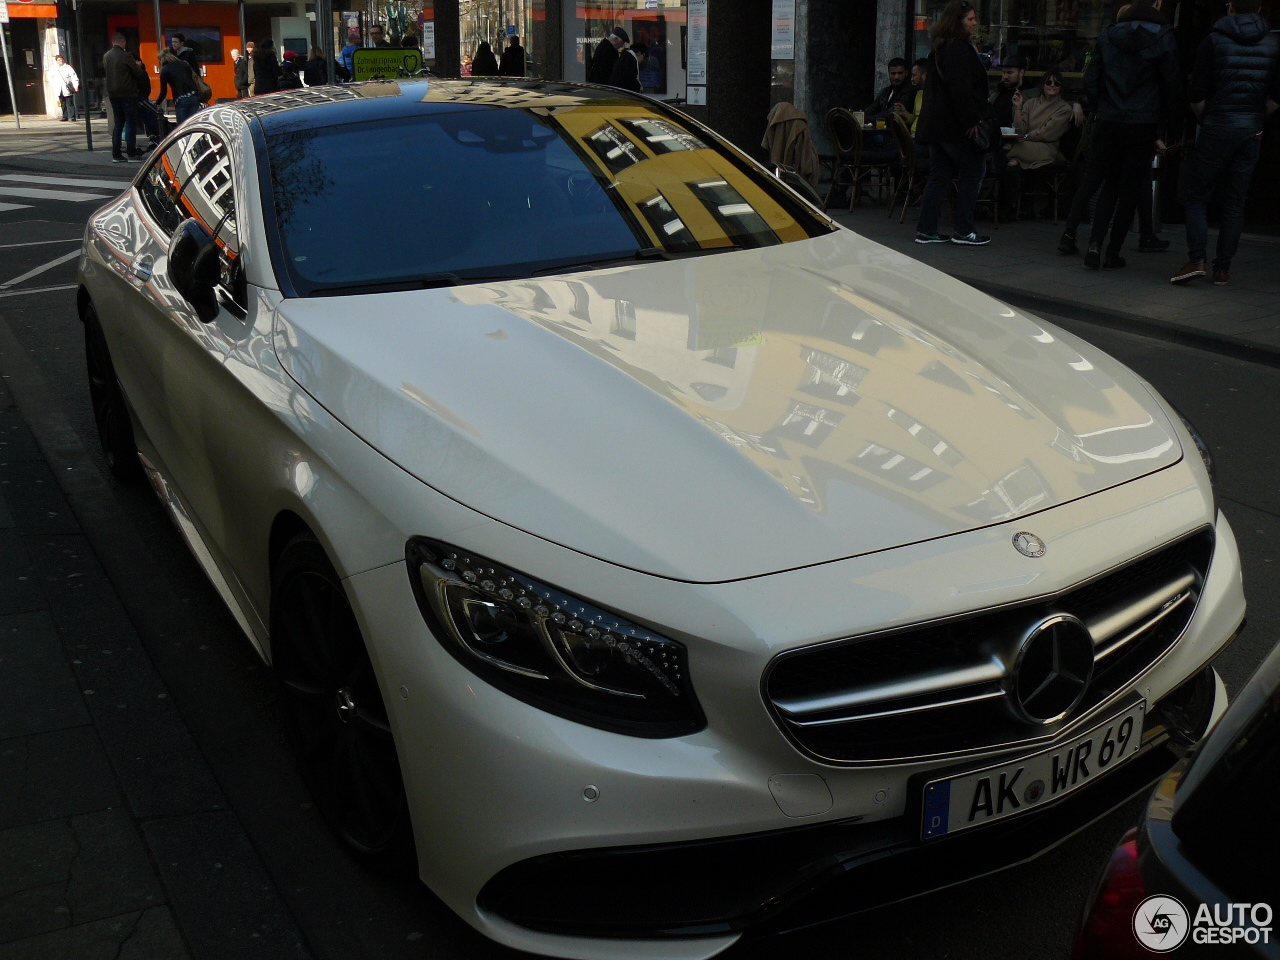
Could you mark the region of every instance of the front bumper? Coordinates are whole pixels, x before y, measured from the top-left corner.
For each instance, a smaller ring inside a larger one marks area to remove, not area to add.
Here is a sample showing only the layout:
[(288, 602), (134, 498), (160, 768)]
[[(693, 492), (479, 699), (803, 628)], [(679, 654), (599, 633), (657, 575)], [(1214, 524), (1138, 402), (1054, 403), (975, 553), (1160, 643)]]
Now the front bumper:
[[(1154, 743), (1124, 768), (1054, 806), (1050, 820), (1031, 814), (924, 845), (919, 843), (914, 783), (939, 767), (938, 762), (854, 768), (825, 765), (803, 756), (783, 737), (760, 700), (760, 676), (769, 659), (783, 650), (896, 622), (908, 623), (1052, 592), (1200, 526), (1208, 506), (1194, 478), (1177, 466), (1136, 483), (1037, 515), (1034, 530), (1050, 545), (1046, 563), (1031, 569), (1008, 546), (1012, 525), (747, 582), (696, 586), (646, 577), (516, 536), (499, 525), (478, 529), (468, 547), (582, 594), (686, 643), (708, 727), (688, 737), (650, 742), (588, 728), (538, 711), (491, 688), (460, 665), (428, 634), (400, 563), (372, 570), (347, 580), (388, 702), (413, 813), (421, 877), (450, 907), (484, 934), (518, 949), (567, 957), (703, 957), (715, 954), (756, 923), (790, 928), (901, 897), (921, 873), (932, 888), (1034, 856), (1146, 787), (1174, 761), (1167, 745)], [(1216, 657), (1244, 616), (1239, 561), (1230, 526), (1218, 517), (1214, 560), (1195, 616), (1175, 648), (1133, 688), (1154, 707)], [(821, 783), (826, 805), (802, 818), (785, 814), (768, 786), (776, 775), (805, 775)], [(972, 847), (986, 851), (980, 869), (955, 872)], [(593, 909), (567, 912), (554, 903), (578, 897)], [(640, 922), (618, 923), (621, 912)]]

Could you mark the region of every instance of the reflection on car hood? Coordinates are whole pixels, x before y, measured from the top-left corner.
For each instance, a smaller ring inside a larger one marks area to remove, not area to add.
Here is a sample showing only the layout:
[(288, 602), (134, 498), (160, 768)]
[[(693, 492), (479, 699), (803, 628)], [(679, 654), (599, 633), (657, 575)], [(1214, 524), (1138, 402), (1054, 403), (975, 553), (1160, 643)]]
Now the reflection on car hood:
[(1145, 386), (1120, 364), (1057, 329), (1025, 316), (941, 273), (847, 231), (825, 237), (755, 250), (557, 277), (371, 296), (285, 301), (277, 321), (276, 348), (286, 369), (304, 389), (367, 442), (432, 487), (493, 518), (584, 553), (645, 572), (691, 581), (724, 581), (834, 560), (998, 523), (1104, 490), (1177, 462), (1182, 453), (1171, 426)]

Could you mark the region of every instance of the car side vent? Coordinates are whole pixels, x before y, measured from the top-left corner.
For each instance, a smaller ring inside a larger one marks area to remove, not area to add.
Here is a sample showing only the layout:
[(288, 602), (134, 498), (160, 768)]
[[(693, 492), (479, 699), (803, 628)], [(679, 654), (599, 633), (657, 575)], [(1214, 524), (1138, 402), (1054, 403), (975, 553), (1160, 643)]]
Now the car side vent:
[[(804, 648), (779, 656), (765, 673), (765, 698), (781, 728), (802, 750), (822, 760), (840, 763), (901, 762), (1022, 746), (1050, 740), (1121, 693), (1174, 646), (1192, 618), (1207, 574), (1214, 544), (1212, 528), (1204, 529), (1052, 597), (945, 621)], [(1058, 614), (1081, 620), (1093, 643), (1093, 671), (1082, 698), (1066, 715), (1051, 723), (1031, 723), (1012, 708), (1012, 683), (1018, 644), (1029, 628)]]

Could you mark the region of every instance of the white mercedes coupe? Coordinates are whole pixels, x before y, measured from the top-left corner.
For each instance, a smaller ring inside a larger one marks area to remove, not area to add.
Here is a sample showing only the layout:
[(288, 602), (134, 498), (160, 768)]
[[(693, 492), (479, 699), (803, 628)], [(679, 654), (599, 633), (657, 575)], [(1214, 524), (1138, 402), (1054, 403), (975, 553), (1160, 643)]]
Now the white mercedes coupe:
[(1070, 334), (839, 226), (735, 147), (663, 103), (607, 88), (562, 83), (425, 80), (295, 90), (203, 110), (173, 133), (127, 191), (93, 215), (84, 239), (78, 287), (96, 422), (117, 478), (148, 477), (251, 642), (274, 670), (295, 723), (300, 762), (319, 807), (353, 856), (390, 871), (411, 871), (485, 936), (534, 953), (580, 958), (708, 958), (750, 931), (787, 931), (947, 885), (1036, 856), (1152, 784), (1226, 707), (1212, 662), (1240, 629), (1245, 611), (1236, 540), (1215, 503), (1208, 447), (1138, 375)]

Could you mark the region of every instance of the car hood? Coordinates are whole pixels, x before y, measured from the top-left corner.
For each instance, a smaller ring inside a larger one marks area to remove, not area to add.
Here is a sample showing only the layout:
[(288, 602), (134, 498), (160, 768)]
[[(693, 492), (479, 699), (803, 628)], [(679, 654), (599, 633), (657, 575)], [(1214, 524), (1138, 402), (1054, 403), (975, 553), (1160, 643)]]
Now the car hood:
[(276, 319), (275, 346), (284, 367), (305, 391), (376, 449), (430, 486), (488, 516), (572, 549), (640, 571), (695, 582), (721, 582), (840, 559), (999, 523), (1095, 493), (1177, 462), (1182, 453), (1172, 426), (1145, 385), (1123, 366), (1071, 336), (894, 251), (843, 230), (824, 237), (760, 249), (547, 278), (398, 293), (283, 301)]

